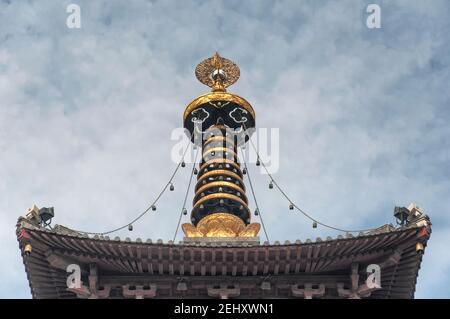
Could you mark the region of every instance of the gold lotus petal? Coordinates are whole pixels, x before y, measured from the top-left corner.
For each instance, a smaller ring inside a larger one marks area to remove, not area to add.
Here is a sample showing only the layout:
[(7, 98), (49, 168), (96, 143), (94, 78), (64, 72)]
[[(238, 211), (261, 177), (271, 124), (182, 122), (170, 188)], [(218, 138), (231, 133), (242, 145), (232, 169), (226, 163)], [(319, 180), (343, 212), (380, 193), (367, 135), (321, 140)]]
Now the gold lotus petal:
[(215, 213), (206, 216), (200, 220), (197, 225), (197, 229), (207, 237), (237, 237), (239, 233), (245, 229), (245, 225), (243, 221), (238, 217), (232, 214), (226, 213)]
[(194, 225), (187, 223), (185, 223), (181, 225), (183, 232), (184, 232), (186, 237), (204, 237), (203, 233), (201, 233)]
[(238, 236), (241, 237), (256, 237), (261, 227), (262, 226), (258, 223), (252, 223), (248, 225), (247, 226), (244, 230), (240, 232)]

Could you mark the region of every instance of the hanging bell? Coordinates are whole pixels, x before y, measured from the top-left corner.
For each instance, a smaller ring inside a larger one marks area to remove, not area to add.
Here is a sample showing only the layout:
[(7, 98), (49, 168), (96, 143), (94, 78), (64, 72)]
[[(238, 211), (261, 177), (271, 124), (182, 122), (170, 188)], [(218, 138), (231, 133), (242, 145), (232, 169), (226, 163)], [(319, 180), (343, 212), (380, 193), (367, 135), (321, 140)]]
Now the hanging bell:
[(197, 168), (194, 168), (193, 170), (193, 174), (196, 175), (198, 174), (198, 172)]
[(32, 251), (32, 247), (31, 244), (26, 244), (24, 247), (23, 251), (26, 256), (29, 256), (30, 255)]
[(153, 211), (156, 211), (156, 206), (155, 205), (151, 205), (153, 206), (151, 207)]
[(171, 182), (170, 187), (170, 191), (174, 191), (174, 186)]
[(133, 230), (133, 225), (131, 224), (129, 225), (128, 226), (128, 230), (131, 231)]
[(242, 172), (244, 176), (247, 172), (246, 168), (245, 167), (242, 171)]
[(312, 226), (313, 228), (317, 228), (317, 223), (318, 222), (314, 221)]
[(224, 200), (222, 199), (220, 199), (219, 203), (220, 205), (224, 205)]
[(181, 162), (181, 167), (185, 167), (186, 165), (184, 161)]
[(260, 162), (259, 157), (256, 162), (256, 166), (260, 166)]
[(269, 184), (269, 189), (273, 189), (273, 183), (271, 180)]
[(202, 209), (204, 209), (204, 205), (202, 203), (199, 208)]
[(290, 202), (289, 209), (292, 210), (294, 209), (294, 205), (291, 203)]
[(424, 249), (424, 247), (423, 243), (419, 242), (417, 242), (415, 248), (416, 248), (416, 252), (419, 253), (423, 253)]
[(255, 209), (254, 215), (257, 216), (259, 215), (259, 210), (257, 209)]
[(187, 209), (185, 208), (183, 208), (183, 215), (187, 215)]

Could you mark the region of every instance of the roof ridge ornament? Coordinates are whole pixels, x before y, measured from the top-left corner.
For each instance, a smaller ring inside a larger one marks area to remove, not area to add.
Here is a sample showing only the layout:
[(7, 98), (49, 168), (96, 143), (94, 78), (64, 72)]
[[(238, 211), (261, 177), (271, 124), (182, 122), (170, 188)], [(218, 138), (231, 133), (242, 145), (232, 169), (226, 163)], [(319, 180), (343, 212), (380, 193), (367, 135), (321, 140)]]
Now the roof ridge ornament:
[(217, 51), (213, 56), (204, 60), (197, 65), (195, 70), (195, 74), (198, 80), (202, 83), (212, 88), (212, 92), (225, 92), (227, 87), (235, 83), (239, 79), (240, 75), (240, 70), (236, 63), (228, 59), (221, 57)]

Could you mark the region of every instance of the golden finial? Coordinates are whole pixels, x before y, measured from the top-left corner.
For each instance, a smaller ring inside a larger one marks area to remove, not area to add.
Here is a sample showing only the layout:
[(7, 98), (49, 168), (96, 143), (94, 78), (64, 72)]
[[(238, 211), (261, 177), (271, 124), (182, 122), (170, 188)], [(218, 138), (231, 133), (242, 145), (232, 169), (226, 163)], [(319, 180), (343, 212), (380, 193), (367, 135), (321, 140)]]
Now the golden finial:
[(221, 58), (217, 51), (216, 51), (211, 62), (211, 64), (216, 70), (220, 70), (221, 68), (221, 62), (220, 58)]
[(226, 91), (227, 87), (235, 83), (239, 78), (240, 74), (240, 70), (238, 66), (232, 61), (222, 57), (217, 52), (213, 55), (214, 56), (204, 60), (198, 64), (195, 70), (195, 74), (198, 80), (202, 83), (212, 88), (213, 91)]

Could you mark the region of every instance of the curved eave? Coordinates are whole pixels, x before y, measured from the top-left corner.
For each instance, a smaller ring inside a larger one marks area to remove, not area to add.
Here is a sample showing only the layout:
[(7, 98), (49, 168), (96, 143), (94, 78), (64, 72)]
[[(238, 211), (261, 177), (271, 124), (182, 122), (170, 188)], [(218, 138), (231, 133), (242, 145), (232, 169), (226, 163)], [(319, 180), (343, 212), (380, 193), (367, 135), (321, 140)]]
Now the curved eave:
[[(342, 237), (334, 239), (289, 243), (291, 242), (258, 245), (247, 243), (243, 244), (225, 243), (208, 245), (191, 243), (174, 244), (173, 242), (163, 243), (160, 239), (155, 243), (149, 241), (113, 240), (106, 237), (89, 238), (29, 227), (23, 223), (18, 231), (25, 230), (33, 247), (31, 257), (22, 255), (33, 298), (75, 298), (74, 294), (65, 289), (67, 274), (59, 259), (86, 265), (93, 262), (97, 263), (101, 272), (119, 276), (138, 274), (142, 275), (149, 274), (165, 276), (177, 275), (179, 265), (184, 262), (180, 256), (180, 250), (186, 256), (211, 256), (212, 250), (215, 256), (249, 255), (245, 269), (250, 269), (243, 274), (243, 263), (223, 262), (221, 258), (214, 259), (201, 269), (201, 265), (195, 264), (194, 269), (186, 266), (184, 275), (196, 277), (198, 273), (211, 274), (212, 269), (220, 269), (232, 267), (237, 279), (245, 280), (269, 275), (273, 277), (290, 275), (347, 274), (351, 263), (358, 262), (364, 264), (375, 262), (382, 262), (382, 289), (373, 292), (370, 298), (413, 298), (419, 269), (422, 259), (422, 254), (418, 254), (415, 249), (415, 244), (426, 227), (416, 227), (354, 237)], [(391, 265), (387, 262), (395, 251), (401, 251), (399, 262)], [(225, 274), (232, 269), (225, 269)]]

